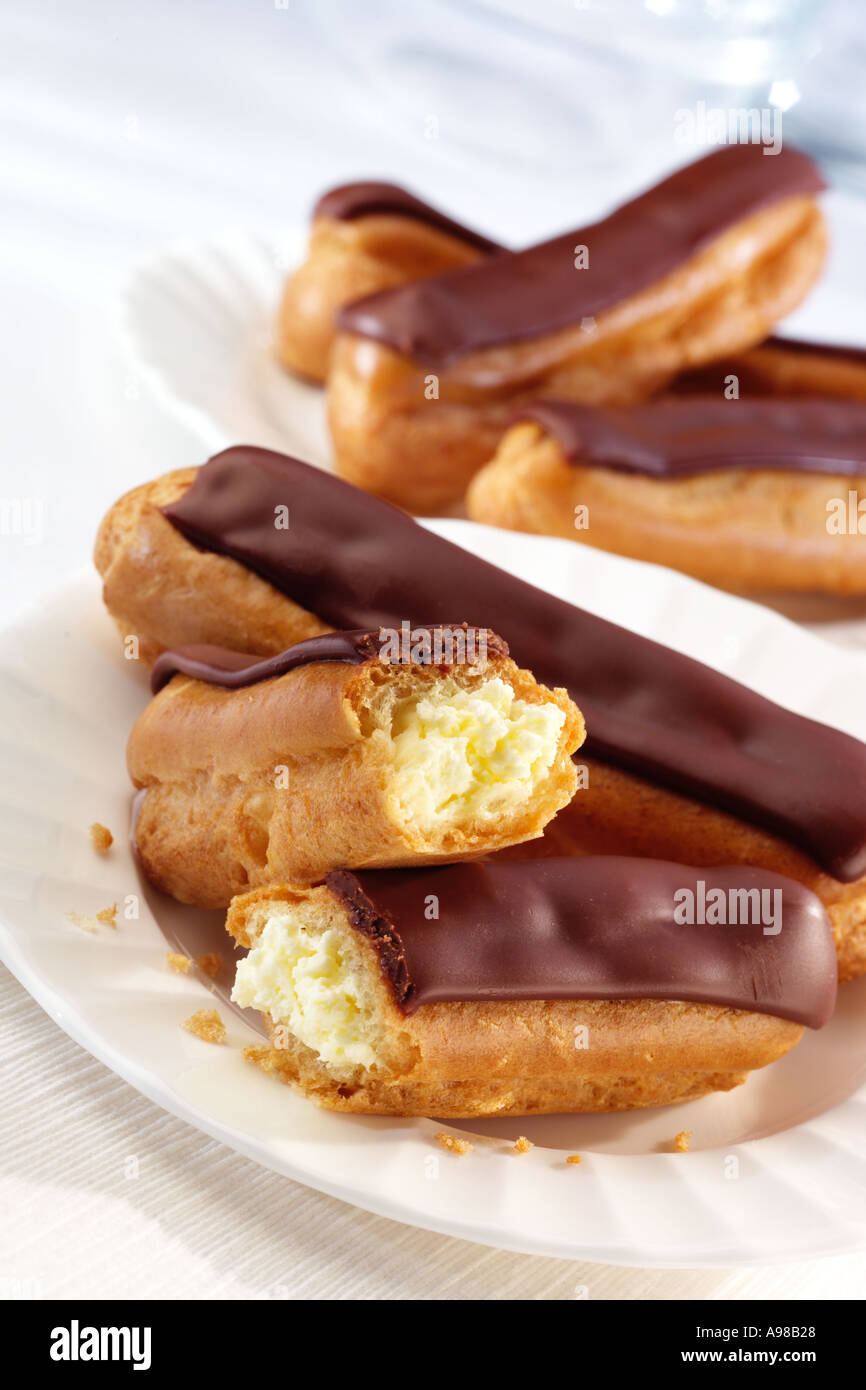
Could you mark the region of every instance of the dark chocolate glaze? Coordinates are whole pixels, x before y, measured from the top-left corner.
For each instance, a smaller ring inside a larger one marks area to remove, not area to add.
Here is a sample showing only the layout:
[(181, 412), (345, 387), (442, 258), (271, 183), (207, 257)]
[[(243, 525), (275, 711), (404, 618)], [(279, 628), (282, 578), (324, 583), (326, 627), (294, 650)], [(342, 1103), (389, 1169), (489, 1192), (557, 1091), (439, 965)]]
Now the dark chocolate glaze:
[[(457, 1000), (660, 999), (704, 1003), (774, 1015), (817, 1029), (829, 1020), (836, 1000), (837, 963), (829, 920), (821, 901), (802, 885), (774, 873), (735, 865), (702, 870), (659, 860), (606, 856), (503, 863), (479, 862), (419, 870), (332, 872), (325, 882), (348, 906), (353, 926), (372, 940), (401, 1010), (410, 1014), (423, 1005)], [(762, 925), (683, 925), (675, 922), (676, 892), (686, 889), (697, 895), (699, 881), (728, 895), (731, 890), (768, 890), (766, 908), (772, 907), (774, 890), (781, 890), (782, 926), (777, 935), (764, 935)], [(425, 916), (431, 897), (438, 903), (438, 919)]]
[[(163, 512), (192, 543), (231, 557), (258, 573), (291, 599), (337, 629), (399, 626), (403, 619), (449, 623), (458, 613), (468, 622), (488, 626), (506, 638), (513, 658), (547, 686), (565, 686), (584, 714), (589, 732), (587, 753), (758, 824), (800, 847), (836, 878), (850, 882), (866, 873), (866, 746), (850, 736), (785, 710), (706, 666), (541, 591), (435, 535), (406, 514), (335, 477), (296, 460), (258, 448), (241, 446), (222, 452), (200, 469), (188, 493)], [(290, 529), (277, 531), (273, 524), (276, 506), (290, 506)]]
[(722, 469), (768, 470), (853, 476), (866, 476), (866, 403), (799, 396), (729, 401), (717, 395), (686, 395), (682, 397), (624, 409), (599, 409), (567, 402), (540, 400), (521, 406), (513, 418), (533, 420), (557, 441), (569, 461), (670, 480)]
[[(340, 662), (358, 664), (371, 660), (384, 660), (381, 654), (382, 637), (380, 628), (373, 630), (336, 631), (304, 640), (268, 658), (209, 644), (192, 644), (161, 653), (151, 672), (151, 688), (154, 695), (178, 673), (228, 689), (237, 689), (280, 676), (294, 669), (319, 662)], [(484, 630), (484, 650), (487, 657), (508, 657), (508, 645), (494, 633)], [(432, 637), (441, 625), (414, 625), (411, 635), (428, 634)], [(468, 634), (482, 632), (465, 624), (451, 624), (452, 633), (461, 628)], [(421, 664), (431, 664), (420, 651)]]
[(401, 186), (386, 182), (364, 181), (339, 186), (327, 192), (319, 199), (314, 208), (313, 217), (325, 216), (340, 221), (349, 221), (365, 216), (379, 214), (398, 214), (427, 224), (445, 232), (487, 254), (499, 253), (505, 249), (498, 243), (452, 219), (433, 206), (420, 199)]
[[(796, 195), (814, 195), (826, 185), (809, 157), (787, 144), (777, 156), (765, 157), (758, 145), (730, 145), (690, 164), (597, 223), (573, 231), (520, 252), (499, 256), (428, 279), (364, 297), (340, 309), (336, 321), (341, 330), (374, 339), (423, 364), (442, 368), (474, 352), (553, 333), (607, 310), (675, 270), (735, 223), (777, 201)], [(588, 267), (575, 269), (575, 247), (588, 247)]]
[(376, 634), (365, 630), (324, 634), (295, 644), (281, 653), (268, 658), (209, 644), (191, 644), (162, 653), (154, 664), (151, 674), (151, 690), (155, 694), (178, 673), (229, 689), (236, 689), (284, 674), (289, 671), (315, 662), (344, 662), (360, 664), (377, 653)]

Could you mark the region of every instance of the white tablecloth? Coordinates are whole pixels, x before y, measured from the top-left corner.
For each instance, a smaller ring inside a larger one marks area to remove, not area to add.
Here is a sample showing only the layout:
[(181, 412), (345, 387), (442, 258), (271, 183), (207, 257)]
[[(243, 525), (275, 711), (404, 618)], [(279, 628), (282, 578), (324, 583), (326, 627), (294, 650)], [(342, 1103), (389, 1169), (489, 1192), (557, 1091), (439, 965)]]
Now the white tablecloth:
[[(442, 58), (466, 6), (448, 5), (445, 19), (430, 4), (349, 6), (340, 25), (341, 1), (276, 5), (207, 0), (120, 6), (85, 0), (30, 5), (18, 0), (0, 14), (3, 67), (0, 167), (0, 288), (5, 332), (0, 337), (0, 414), (4, 422), (0, 498), (37, 498), (44, 504), (44, 542), (0, 535), (0, 622), (87, 560), (98, 515), (124, 488), (168, 468), (200, 461), (200, 445), (158, 413), (118, 358), (110, 321), (111, 298), (133, 259), (181, 236), (202, 237), (231, 225), (270, 228), (302, 219), (315, 193), (332, 181), (367, 174), (403, 178), (499, 237), (517, 242), (587, 216), (676, 158), (668, 133), (646, 130), (646, 149), (612, 137), (642, 129), (600, 67), (596, 126), (584, 130), (568, 85), (555, 96), (550, 40), (536, 47), (517, 21), (509, 21), (496, 51), (527, 78), (520, 102), (478, 76), (477, 121), (467, 107), (466, 69)], [(862, 1297), (866, 1260), (856, 1257), (754, 1271), (641, 1272), (506, 1254), (392, 1224), (275, 1177), (158, 1110), (65, 1037), (5, 971), (0, 971), (0, 1296), (204, 1298), (569, 1299), (584, 1285), (593, 1299)], [(362, 43), (348, 25), (361, 9), (383, 18)], [(414, 79), (390, 95), (382, 76), (396, 60)], [(850, 46), (823, 59), (825, 72), (852, 58)], [(820, 104), (812, 104), (811, 124), (823, 139)], [(484, 154), (497, 131), (499, 163)], [(408, 8), (425, 23), (396, 24)], [(438, 135), (428, 139), (428, 114), (438, 115)]]

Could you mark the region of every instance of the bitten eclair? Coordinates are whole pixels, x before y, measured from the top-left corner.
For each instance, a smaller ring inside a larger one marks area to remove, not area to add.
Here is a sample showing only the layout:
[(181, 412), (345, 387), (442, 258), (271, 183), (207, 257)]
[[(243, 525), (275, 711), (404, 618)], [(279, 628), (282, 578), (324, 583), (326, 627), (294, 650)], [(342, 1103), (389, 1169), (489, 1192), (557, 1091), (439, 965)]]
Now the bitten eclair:
[(455, 221), (398, 185), (379, 182), (357, 182), (336, 187), (320, 197), (314, 209), (306, 262), (288, 278), (281, 301), (276, 328), (276, 351), (284, 366), (312, 380), (325, 381), (337, 309), (354, 299), (471, 263), (484, 256), (503, 250), (498, 244)]
[(182, 901), (205, 907), (224, 907), (241, 890), (281, 880), (310, 884), (337, 866), (366, 867), (434, 863), (481, 855), (541, 834), (548, 821), (571, 799), (578, 779), (571, 757), (585, 737), (582, 716), (563, 690), (548, 691), (513, 663), (502, 640), (484, 629), (435, 627), (334, 633), (309, 639), (266, 661), (204, 645), (162, 655), (152, 673), (157, 693), (132, 730), (128, 748), (129, 775), (143, 793), (136, 811), (135, 842), (144, 871), (154, 884)]
[[(777, 875), (740, 866), (703, 870), (653, 860), (604, 857), (517, 864), (480, 863), (393, 872), (333, 872), (322, 886), (305, 891), (279, 884), (234, 899), (226, 927), (248, 953), (238, 966), (233, 998), (264, 1013), (271, 1047), (254, 1051), (255, 1060), (326, 1108), (354, 1113), (456, 1117), (633, 1109), (682, 1101), (741, 1084), (749, 1071), (775, 1061), (800, 1039), (804, 1026), (818, 1028), (830, 1018), (836, 997), (835, 958), (826, 913), (817, 898), (801, 886)], [(714, 902), (716, 914), (699, 923), (701, 903)]]
[[(665, 564), (730, 590), (822, 591), (839, 595), (866, 594), (866, 538), (846, 523), (851, 506), (866, 508), (866, 403), (806, 396), (727, 399), (719, 395), (686, 395), (623, 409), (600, 409), (555, 401), (536, 401), (518, 409), (493, 458), (474, 478), (466, 498), (471, 518), (513, 530), (558, 536), (642, 560)], [(835, 524), (840, 508), (846, 525)]]
[[(138, 642), (145, 661), (170, 646), (203, 641), (268, 655), (328, 627), (365, 629), (411, 621), (450, 623), (457, 614), (504, 634), (514, 660), (550, 688), (564, 686), (583, 712), (589, 733), (582, 759), (589, 781), (524, 854), (627, 853), (707, 865), (740, 862), (782, 873), (812, 888), (827, 906), (838, 944), (840, 979), (852, 978), (866, 970), (866, 746), (858, 740), (772, 703), (718, 672), (552, 596), (479, 559), (392, 507), (318, 469), (268, 451), (246, 447), (227, 450), (199, 470), (168, 475), (121, 498), (102, 524), (95, 551), (106, 602), (127, 642)], [(287, 530), (273, 524), (284, 513), (291, 519)]]
[(491, 257), (469, 266), (358, 300), (339, 311), (329, 379), (329, 417), (340, 475), (414, 512), (432, 512), (461, 498), (474, 472), (490, 458), (515, 404), (539, 394), (591, 404), (631, 404), (645, 399), (688, 368), (749, 348), (800, 302), (819, 272), (825, 252), (825, 229), (815, 196), (825, 186), (810, 159), (790, 146), (768, 160), (757, 145), (728, 146), (686, 167), (601, 221), (525, 250)]

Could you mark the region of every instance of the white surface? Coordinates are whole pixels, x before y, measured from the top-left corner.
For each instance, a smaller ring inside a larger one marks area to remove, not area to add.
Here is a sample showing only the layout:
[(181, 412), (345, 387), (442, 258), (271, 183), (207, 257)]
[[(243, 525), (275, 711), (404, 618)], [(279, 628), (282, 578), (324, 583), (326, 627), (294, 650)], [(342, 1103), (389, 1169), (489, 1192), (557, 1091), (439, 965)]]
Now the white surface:
[[(162, 899), (140, 881), (124, 832), (130, 801), (123, 751), (129, 727), (148, 697), (143, 672), (124, 659), (94, 576), (88, 572), (32, 612), (0, 642), (0, 751), (7, 778), (0, 800), (3, 876), (0, 892), (0, 957), (71, 1036), (163, 1107), (268, 1167), (386, 1216), (513, 1250), (642, 1265), (757, 1263), (866, 1249), (866, 1160), (861, 1143), (866, 1096), (866, 980), (844, 990), (833, 1022), (735, 1091), (682, 1106), (607, 1116), (565, 1116), (460, 1123), (476, 1144), (472, 1157), (454, 1158), (434, 1146), (435, 1122), (342, 1117), (321, 1111), (244, 1063), (239, 1049), (259, 1036), (228, 998), (232, 972), (216, 990), (229, 1028), (228, 1047), (212, 1046), (181, 1031), (182, 1020), (210, 1001), (204, 981), (167, 970), (165, 952), (176, 936), (194, 955), (207, 947), (229, 955), (220, 914), (196, 946), (201, 916)], [(436, 521), (434, 530), (522, 577), (544, 575), (544, 587), (565, 599), (579, 594), (585, 607), (707, 661), (773, 697), (866, 738), (866, 661), (858, 654), (832, 649), (777, 616), (672, 573), (551, 539), (521, 536), (460, 521)], [(91, 914), (119, 902), (118, 926), (85, 933), (67, 913)], [(96, 856), (85, 829), (95, 819), (112, 826), (117, 840), (109, 856)], [(693, 1132), (689, 1155), (671, 1153), (673, 1136), (683, 1128)], [(536, 1147), (519, 1158), (510, 1147), (522, 1132)], [(564, 1162), (576, 1150), (585, 1158), (578, 1171)]]
[[(362, 173), (403, 179), (503, 239), (520, 242), (592, 215), (678, 157), (666, 114), (693, 100), (651, 68), (652, 118), (645, 87), (617, 79), (589, 53), (579, 81), (569, 60), (566, 85), (554, 88), (549, 49), (529, 54), (527, 33), (515, 30), (508, 63), (534, 72), (518, 92), (510, 75), (478, 101), (467, 65), (451, 58), (457, 44), (457, 6), (439, 27), (439, 70), (416, 43), (410, 79), (392, 42), (392, 81), (384, 81), (369, 33), (350, 75), (317, 26), (326, 7), (293, 0), (289, 10), (231, 0), (185, 0), (184, 5), (106, 6), (103, 0), (12, 1), (0, 11), (0, 294), (7, 331), (0, 340), (0, 415), (4, 424), (0, 497), (38, 499), (45, 511), (42, 538), (0, 534), (0, 622), (88, 559), (96, 519), (120, 491), (159, 471), (200, 460), (199, 439), (155, 409), (141, 382), (119, 361), (110, 329), (110, 304), (134, 262), (181, 238), (205, 240), (234, 225), (256, 230), (301, 222), (320, 187)], [(146, 1102), (71, 1043), (1, 969), (3, 1133), (0, 1137), (0, 1290), (72, 1296), (260, 1297), (275, 1293), (305, 1298), (571, 1298), (577, 1284), (592, 1297), (856, 1297), (863, 1292), (866, 1262), (858, 1256), (761, 1271), (640, 1274), (495, 1252), (372, 1218), (255, 1167)], [(839, 6), (786, 130), (855, 143), (863, 123), (849, 118), (862, 65), (861, 5)], [(579, 101), (594, 63), (599, 123), (582, 124)], [(331, 27), (344, 32), (356, 0), (327, 0)], [(850, 265), (851, 300), (864, 292), (862, 259)], [(441, 118), (438, 139), (426, 138), (429, 100)], [(141, 1176), (128, 1180), (121, 1169), (128, 1154), (141, 1158)], [(418, 29), (402, 37), (406, 55)]]

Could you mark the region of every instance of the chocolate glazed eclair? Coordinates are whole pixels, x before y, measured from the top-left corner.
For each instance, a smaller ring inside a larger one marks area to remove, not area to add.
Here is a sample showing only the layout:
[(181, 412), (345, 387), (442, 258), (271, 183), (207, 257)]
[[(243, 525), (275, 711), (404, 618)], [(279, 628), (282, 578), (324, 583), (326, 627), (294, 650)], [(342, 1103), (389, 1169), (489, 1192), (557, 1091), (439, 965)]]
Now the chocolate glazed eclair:
[[(778, 875), (739, 866), (704, 870), (650, 860), (604, 857), (517, 864), (483, 863), (391, 872), (334, 872), (323, 885), (305, 891), (279, 884), (235, 899), (226, 926), (248, 954), (238, 967), (234, 999), (264, 1013), (271, 1046), (249, 1049), (250, 1058), (327, 1108), (354, 1113), (458, 1117), (631, 1109), (689, 1100), (743, 1083), (748, 1072), (782, 1057), (807, 1028), (821, 1027), (832, 1014), (836, 989), (834, 949), (825, 911), (813, 893)], [(725, 906), (724, 925), (688, 925), (677, 919), (677, 903), (702, 892)], [(768, 929), (757, 912), (728, 911), (728, 904), (774, 901), (778, 922)]]
[[(492, 460), (474, 478), (466, 498), (471, 518), (514, 530), (558, 536), (655, 563), (663, 563), (722, 587), (738, 590), (821, 591), (837, 595), (866, 594), (866, 539), (846, 524), (852, 497), (866, 509), (866, 403), (805, 396), (727, 399), (719, 395), (690, 394), (623, 409), (598, 409), (557, 401), (536, 401), (518, 409)], [(842, 508), (846, 529), (839, 529), (831, 518)]]
[(496, 243), (452, 219), (398, 185), (379, 182), (357, 182), (333, 188), (319, 199), (314, 209), (307, 260), (286, 282), (276, 325), (276, 352), (283, 364), (292, 371), (316, 381), (325, 381), (334, 334), (334, 317), (339, 308), (355, 299), (462, 266), (504, 249)]
[(152, 672), (156, 696), (131, 731), (127, 761), (134, 785), (142, 791), (134, 834), (140, 859), (150, 881), (185, 902), (205, 907), (225, 907), (237, 891), (276, 881), (312, 883), (337, 866), (362, 867), (436, 863), (478, 856), (538, 835), (572, 796), (578, 779), (571, 757), (584, 739), (583, 718), (563, 690), (548, 691), (510, 661), (506, 645), (494, 633), (465, 628), (415, 628), (403, 651), (385, 631), (339, 632), (307, 640), (266, 661), (208, 646), (190, 647), (162, 655)]
[[(785, 710), (707, 667), (547, 594), (468, 554), (390, 506), (315, 468), (259, 448), (233, 448), (215, 457), (203, 468), (169, 475), (122, 498), (102, 523), (96, 551), (106, 602), (124, 634), (138, 637), (145, 661), (163, 649), (198, 640), (268, 655), (328, 628), (399, 627), (404, 620), (449, 623), (456, 612), (492, 626), (508, 642), (513, 659), (550, 687), (565, 687), (586, 718), (588, 782), (548, 827), (543, 837), (508, 855), (627, 854), (701, 864), (744, 863), (780, 872), (814, 890), (828, 908), (836, 937), (841, 978), (852, 978), (866, 970), (866, 746), (850, 736)], [(273, 519), (288, 507), (290, 528), (277, 530)]]
[(818, 274), (825, 252), (825, 229), (815, 196), (825, 186), (813, 162), (789, 145), (769, 160), (756, 145), (729, 146), (687, 166), (601, 221), (520, 252), (489, 257), (476, 264), (358, 300), (339, 311), (329, 379), (329, 417), (340, 475), (413, 512), (432, 512), (461, 499), (474, 472), (489, 459), (516, 403), (541, 395), (591, 404), (618, 405), (642, 402), (679, 373), (754, 345), (803, 298)]

